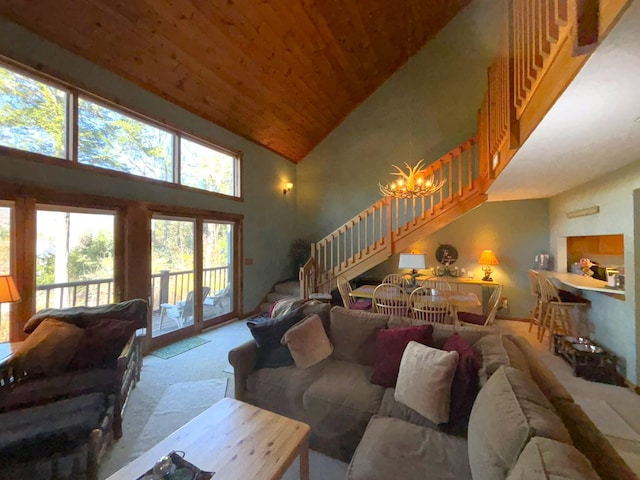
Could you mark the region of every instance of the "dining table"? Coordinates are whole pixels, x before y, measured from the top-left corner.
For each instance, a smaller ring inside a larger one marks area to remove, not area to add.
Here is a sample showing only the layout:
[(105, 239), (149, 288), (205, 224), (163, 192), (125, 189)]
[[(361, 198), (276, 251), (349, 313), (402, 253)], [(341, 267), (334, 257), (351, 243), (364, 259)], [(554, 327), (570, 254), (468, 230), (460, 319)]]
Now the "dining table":
[[(434, 299), (445, 298), (451, 308), (451, 314), (455, 324), (459, 325), (457, 318), (457, 312), (461, 310), (470, 309), (481, 306), (482, 304), (478, 296), (473, 292), (439, 291), (436, 295)], [(379, 285), (363, 285), (352, 290), (349, 295), (355, 298), (372, 299), (374, 290)]]

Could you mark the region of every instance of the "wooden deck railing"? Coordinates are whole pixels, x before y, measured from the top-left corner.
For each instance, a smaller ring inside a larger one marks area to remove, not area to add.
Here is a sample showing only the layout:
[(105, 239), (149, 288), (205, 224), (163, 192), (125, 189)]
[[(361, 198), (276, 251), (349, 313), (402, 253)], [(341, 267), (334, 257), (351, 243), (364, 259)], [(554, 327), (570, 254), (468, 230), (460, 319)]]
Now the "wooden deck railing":
[[(91, 280), (42, 285), (36, 286), (36, 310), (48, 308), (64, 308), (80, 306), (96, 306), (114, 302), (114, 279), (97, 279)], [(152, 275), (151, 280), (152, 291), (151, 300), (151, 310), (158, 310), (161, 303), (174, 303), (186, 299), (189, 290), (193, 290), (194, 280), (194, 270), (175, 272), (165, 271)], [(221, 266), (203, 269), (203, 284), (210, 287), (212, 293), (222, 289), (229, 283), (229, 266)]]

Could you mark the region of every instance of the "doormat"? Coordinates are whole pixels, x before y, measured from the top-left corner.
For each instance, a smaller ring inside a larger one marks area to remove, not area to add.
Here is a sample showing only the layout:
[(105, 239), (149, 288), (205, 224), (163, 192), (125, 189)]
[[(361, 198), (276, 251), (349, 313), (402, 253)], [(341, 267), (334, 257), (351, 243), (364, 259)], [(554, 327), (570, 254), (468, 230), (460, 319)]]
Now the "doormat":
[(164, 359), (168, 359), (200, 346), (209, 342), (211, 340), (206, 340), (199, 337), (191, 337), (177, 342), (158, 349), (152, 352), (151, 355)]

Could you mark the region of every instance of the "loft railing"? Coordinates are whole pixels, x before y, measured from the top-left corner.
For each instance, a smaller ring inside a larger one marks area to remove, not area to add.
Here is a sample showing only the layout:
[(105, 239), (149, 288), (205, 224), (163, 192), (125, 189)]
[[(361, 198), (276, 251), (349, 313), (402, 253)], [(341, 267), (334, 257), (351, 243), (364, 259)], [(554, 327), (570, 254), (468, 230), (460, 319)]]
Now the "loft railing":
[[(114, 302), (114, 279), (97, 279), (91, 280), (42, 285), (36, 286), (36, 310), (48, 308), (64, 308), (80, 306), (96, 306)], [(151, 276), (152, 288), (151, 303), (152, 311), (159, 310), (160, 303), (176, 303), (186, 298), (189, 291), (193, 289), (194, 281), (194, 270), (177, 272), (163, 271)], [(203, 284), (210, 287), (212, 293), (224, 289), (229, 282), (230, 265), (203, 269)]]
[[(378, 262), (392, 254), (394, 245), (408, 236), (414, 231), (444, 213), (448, 208), (477, 191), (474, 180), (478, 172), (477, 140), (474, 136), (426, 168), (426, 175), (433, 174), (434, 180), (444, 182), (444, 187), (433, 196), (416, 199), (400, 199), (389, 197), (379, 200), (316, 243), (312, 244), (311, 251), (312, 263), (300, 273), (301, 292), (307, 293), (311, 283), (317, 291), (330, 291), (335, 285), (335, 279), (338, 275), (345, 274), (355, 266)], [(313, 281), (308, 278), (312, 267), (315, 271), (315, 276)]]

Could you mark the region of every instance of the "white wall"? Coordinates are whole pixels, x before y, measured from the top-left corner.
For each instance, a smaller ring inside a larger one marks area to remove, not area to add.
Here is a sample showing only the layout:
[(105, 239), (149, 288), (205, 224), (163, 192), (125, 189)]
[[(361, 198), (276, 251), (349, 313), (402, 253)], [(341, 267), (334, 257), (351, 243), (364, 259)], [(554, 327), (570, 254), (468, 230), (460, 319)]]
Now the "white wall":
[[(638, 384), (638, 357), (637, 353), (638, 331), (636, 324), (637, 298), (636, 284), (637, 286), (636, 250), (635, 219), (638, 215), (638, 205), (634, 203), (634, 191), (640, 187), (640, 159), (630, 165), (607, 175), (598, 180), (557, 196), (550, 200), (550, 241), (552, 252), (558, 259), (557, 264), (566, 271), (566, 251), (562, 248), (566, 244), (565, 237), (572, 236), (607, 234), (623, 234), (626, 280), (626, 294), (624, 300), (596, 292), (583, 291), (583, 295), (593, 302), (587, 316), (595, 330), (593, 337), (606, 348), (618, 356), (621, 372), (634, 384)], [(568, 219), (565, 212), (593, 206), (600, 206), (600, 214)]]

